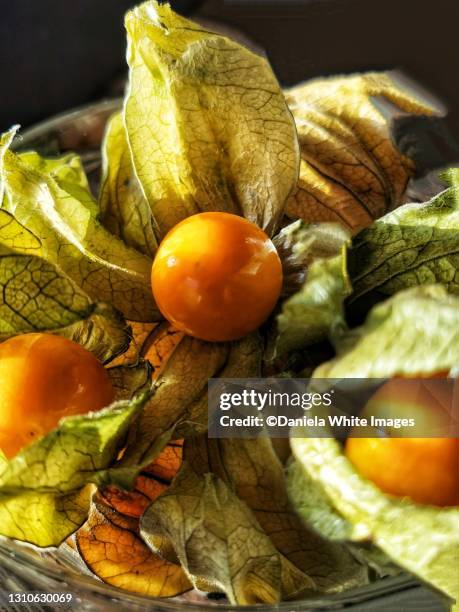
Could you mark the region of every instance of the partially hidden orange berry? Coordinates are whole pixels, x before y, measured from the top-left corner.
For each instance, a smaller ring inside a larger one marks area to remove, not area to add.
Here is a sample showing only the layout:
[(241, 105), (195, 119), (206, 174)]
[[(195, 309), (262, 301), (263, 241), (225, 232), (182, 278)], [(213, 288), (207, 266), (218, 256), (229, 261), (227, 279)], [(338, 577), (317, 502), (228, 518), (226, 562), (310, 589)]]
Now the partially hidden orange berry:
[[(377, 437), (378, 432), (373, 430), (375, 437), (353, 437), (352, 433), (346, 442), (345, 454), (363, 476), (374, 483), (385, 493), (400, 498), (406, 497), (420, 504), (443, 506), (459, 505), (459, 439), (446, 437)], [(451, 403), (451, 397), (446, 397), (454, 387), (454, 380), (449, 387), (431, 381), (425, 386), (421, 384), (417, 390), (414, 381), (397, 378), (385, 383), (373, 396), (362, 414), (363, 418), (372, 415), (376, 417), (397, 417), (414, 416), (418, 427), (423, 426), (423, 435), (444, 431), (448, 418), (442, 407)], [(371, 435), (371, 427), (367, 431)]]
[(76, 343), (56, 335), (41, 333), (30, 333), (14, 337), (0, 344), (0, 448), (9, 459), (24, 447), (35, 441), (56, 427), (61, 418), (98, 410), (110, 404), (114, 397), (114, 390), (104, 367), (91, 353)]

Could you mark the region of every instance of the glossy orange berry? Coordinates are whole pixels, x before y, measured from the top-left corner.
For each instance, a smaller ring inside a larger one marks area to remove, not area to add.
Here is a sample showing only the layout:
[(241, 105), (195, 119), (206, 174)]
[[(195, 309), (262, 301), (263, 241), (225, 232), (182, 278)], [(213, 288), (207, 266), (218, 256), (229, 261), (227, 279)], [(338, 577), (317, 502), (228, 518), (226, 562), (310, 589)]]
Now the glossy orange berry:
[[(450, 506), (459, 505), (459, 439), (442, 437), (376, 437), (376, 432), (373, 428), (374, 438), (349, 437), (346, 443), (345, 450), (347, 456), (361, 474), (374, 483), (385, 493), (398, 497), (408, 497), (416, 503), (440, 506)], [(416, 390), (412, 381), (401, 379), (393, 379), (382, 386), (370, 400), (361, 416), (390, 417), (414, 417), (418, 427), (423, 427), (423, 433), (446, 431), (445, 426), (448, 422), (448, 418), (441, 407), (451, 402), (451, 397), (447, 398), (448, 386), (436, 384), (432, 381)], [(450, 393), (455, 383), (451, 380)]]
[(152, 270), (152, 288), (157, 305), (166, 319), (178, 329), (194, 337), (210, 341), (224, 341), (237, 339), (258, 328), (267, 318), (273, 309), (279, 297), (282, 285), (282, 266), (276, 250), (271, 240), (260, 228), (243, 218), (236, 215), (219, 212), (210, 212), (190, 216), (173, 228), (162, 241), (155, 258)]
[(61, 418), (98, 410), (110, 404), (114, 398), (114, 390), (104, 367), (91, 353), (79, 345), (65, 338), (49, 334), (31, 333), (14, 337), (0, 344), (0, 448), (9, 459), (24, 447), (35, 441), (56, 427)]

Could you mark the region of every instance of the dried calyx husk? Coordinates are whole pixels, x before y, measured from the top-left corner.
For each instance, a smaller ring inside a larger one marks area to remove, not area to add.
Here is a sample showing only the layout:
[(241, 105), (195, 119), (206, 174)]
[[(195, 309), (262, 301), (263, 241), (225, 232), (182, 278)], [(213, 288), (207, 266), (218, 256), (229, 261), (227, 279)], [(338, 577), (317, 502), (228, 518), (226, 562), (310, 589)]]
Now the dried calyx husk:
[[(32, 330), (62, 334), (83, 345), (109, 366), (118, 401), (98, 413), (63, 420), (58, 428), (8, 462), (0, 453), (0, 533), (41, 546), (57, 545), (75, 531), (80, 554), (93, 573), (112, 585), (154, 596), (172, 596), (194, 587), (224, 592), (232, 603), (249, 604), (338, 591), (367, 583), (371, 564), (344, 541), (354, 539), (355, 519), (334, 501), (335, 490), (322, 490), (320, 472), (303, 474), (302, 454), (316, 457), (318, 449), (293, 443), (297, 463), (289, 470), (293, 503), (288, 498), (283, 469), (269, 440), (207, 440), (207, 382), (210, 377), (244, 378), (261, 376), (263, 361), (289, 362), (295, 352), (311, 354), (317, 342), (329, 341), (338, 354), (335, 360), (321, 365), (318, 371), (330, 376), (356, 367), (360, 375), (392, 376), (392, 364), (409, 364), (400, 341), (413, 331), (409, 316), (428, 315), (434, 351), (416, 354), (428, 371), (452, 361), (444, 340), (455, 318), (445, 289), (416, 288), (379, 307), (361, 328), (349, 330), (349, 312), (367, 312), (373, 303), (408, 287), (438, 280), (451, 292), (456, 292), (456, 174), (450, 172), (448, 191), (420, 207), (402, 206), (408, 181), (415, 172), (414, 161), (399, 151), (391, 136), (391, 123), (374, 103), (376, 96), (389, 102), (400, 112), (433, 118), (438, 112), (383, 73), (343, 76), (308, 82), (283, 93), (266, 59), (174, 13), (170, 7), (151, 0), (127, 12), (129, 82), (122, 110), (110, 119), (102, 147), (103, 173), (99, 198), (94, 198), (77, 154), (48, 160), (33, 152), (16, 154), (11, 148), (15, 128), (0, 139), (0, 282), (4, 298), (0, 306), (0, 340)], [(186, 337), (162, 322), (150, 288), (150, 269), (158, 244), (170, 228), (189, 215), (208, 210), (241, 214), (264, 229), (273, 239), (283, 260), (285, 285), (273, 323), (234, 343), (210, 343)], [(437, 580), (437, 571), (415, 568), (402, 550), (382, 543), (377, 526), (368, 523), (366, 532), (394, 559), (450, 593), (455, 591)], [(316, 493), (313, 517), (298, 496), (313, 483)], [(339, 452), (330, 440), (324, 450), (338, 464)], [(333, 517), (337, 533), (316, 529)], [(179, 442), (186, 438), (183, 463)], [(112, 557), (105, 546), (116, 540)], [(414, 256), (406, 271), (406, 251)], [(383, 508), (390, 502), (372, 496)]]

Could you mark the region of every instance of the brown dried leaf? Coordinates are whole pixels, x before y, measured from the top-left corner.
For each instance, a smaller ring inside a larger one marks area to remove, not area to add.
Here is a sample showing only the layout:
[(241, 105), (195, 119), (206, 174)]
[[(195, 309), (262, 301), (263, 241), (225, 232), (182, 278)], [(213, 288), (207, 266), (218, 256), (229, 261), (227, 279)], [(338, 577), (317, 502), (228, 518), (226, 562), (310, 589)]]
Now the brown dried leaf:
[[(86, 524), (76, 533), (75, 540), (81, 557), (90, 570), (106, 583), (131, 591), (154, 597), (170, 597), (190, 589), (191, 585), (185, 574), (179, 565), (163, 558), (152, 552), (141, 538), (139, 532), (139, 520), (149, 504), (167, 490), (170, 481), (163, 477), (166, 473), (172, 478), (181, 466), (181, 445), (175, 444), (166, 448), (154, 464), (148, 466), (136, 480), (134, 491), (129, 492), (113, 487), (107, 487), (97, 493), (92, 502), (90, 513)], [(156, 472), (163, 476), (157, 477)]]
[(390, 123), (373, 102), (375, 98), (381, 98), (384, 103), (395, 107), (396, 112), (420, 115), (430, 115), (439, 114), (436, 110), (399, 85), (386, 73), (369, 73), (315, 80), (296, 86), (286, 92), (286, 99), (295, 119), (301, 148), (300, 176), (297, 189), (287, 204), (287, 215), (292, 218), (301, 218), (309, 222), (333, 221), (341, 223), (355, 233), (403, 202), (404, 193), (409, 179), (414, 173), (414, 163), (398, 151), (391, 137)]
[(151, 368), (147, 361), (140, 361), (139, 363), (130, 366), (126, 365), (111, 367), (107, 369), (107, 373), (113, 386), (116, 400), (123, 400), (132, 398), (139, 393), (148, 391), (151, 387)]
[(269, 438), (246, 439), (209, 439), (202, 437), (188, 440), (185, 452), (185, 460), (191, 462), (199, 473), (212, 472), (225, 481), (241, 500), (250, 507), (259, 523), (278, 551), (283, 555), (297, 568), (310, 577), (319, 591), (334, 592), (364, 584), (368, 581), (367, 570), (362, 564), (358, 563), (343, 545), (330, 542), (309, 530), (295, 513), (288, 498), (283, 467), (275, 453)]
[(157, 323), (144, 323), (132, 321), (129, 321), (130, 333), (130, 343), (128, 349), (121, 355), (111, 362), (111, 366), (120, 366), (137, 364), (142, 353), (145, 342), (158, 326), (162, 325)]
[(185, 336), (172, 339), (172, 352), (167, 360), (171, 340), (167, 335), (158, 337), (160, 343), (164, 341), (166, 350), (164, 354), (156, 346), (148, 348), (147, 355), (160, 356), (157, 367), (159, 371), (155, 392), (132, 430), (124, 459), (125, 465), (143, 464), (142, 457), (149, 453), (150, 446), (161, 437), (173, 431), (175, 437), (180, 438), (203, 432), (207, 429), (207, 387), (208, 379), (213, 377), (232, 378), (256, 377), (260, 372), (262, 346), (258, 334), (253, 334), (233, 343), (209, 343)]
[(191, 586), (185, 574), (179, 565), (173, 564), (152, 553), (138, 535), (138, 519), (120, 514), (107, 506), (93, 503), (88, 520), (76, 535), (77, 546), (81, 556), (90, 570), (106, 583), (126, 590), (154, 597), (170, 597), (189, 590)]
[(142, 356), (149, 361), (153, 368), (153, 376), (156, 380), (167, 363), (173, 352), (184, 337), (184, 333), (177, 330), (167, 322), (161, 324), (146, 338), (142, 348)]
[(156, 541), (150, 534), (162, 536), (172, 542), (178, 558), (189, 575), (196, 588), (224, 591), (232, 603), (246, 605), (261, 603), (277, 603), (281, 598), (281, 577), (282, 569), (279, 555), (247, 506), (236, 497), (222, 480), (211, 474), (200, 477), (189, 464), (185, 463), (172, 485), (144, 514), (141, 525), (143, 538), (155, 547)]

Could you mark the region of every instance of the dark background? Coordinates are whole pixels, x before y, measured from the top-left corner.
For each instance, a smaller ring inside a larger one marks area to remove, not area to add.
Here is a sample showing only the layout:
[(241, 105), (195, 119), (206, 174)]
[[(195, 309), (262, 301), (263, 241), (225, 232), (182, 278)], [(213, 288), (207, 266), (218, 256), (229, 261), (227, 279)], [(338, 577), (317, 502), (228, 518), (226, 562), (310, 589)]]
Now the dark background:
[[(459, 137), (459, 0), (172, 0), (173, 7), (181, 12), (220, 22), (238, 29), (265, 50), (281, 83), (285, 85), (319, 75), (373, 69), (401, 68), (445, 101), (451, 112), (449, 126)], [(119, 91), (120, 79), (124, 70), (124, 34), (122, 22), (123, 13), (136, 2), (130, 0), (0, 0), (0, 130), (18, 122), (24, 127), (51, 115)]]

